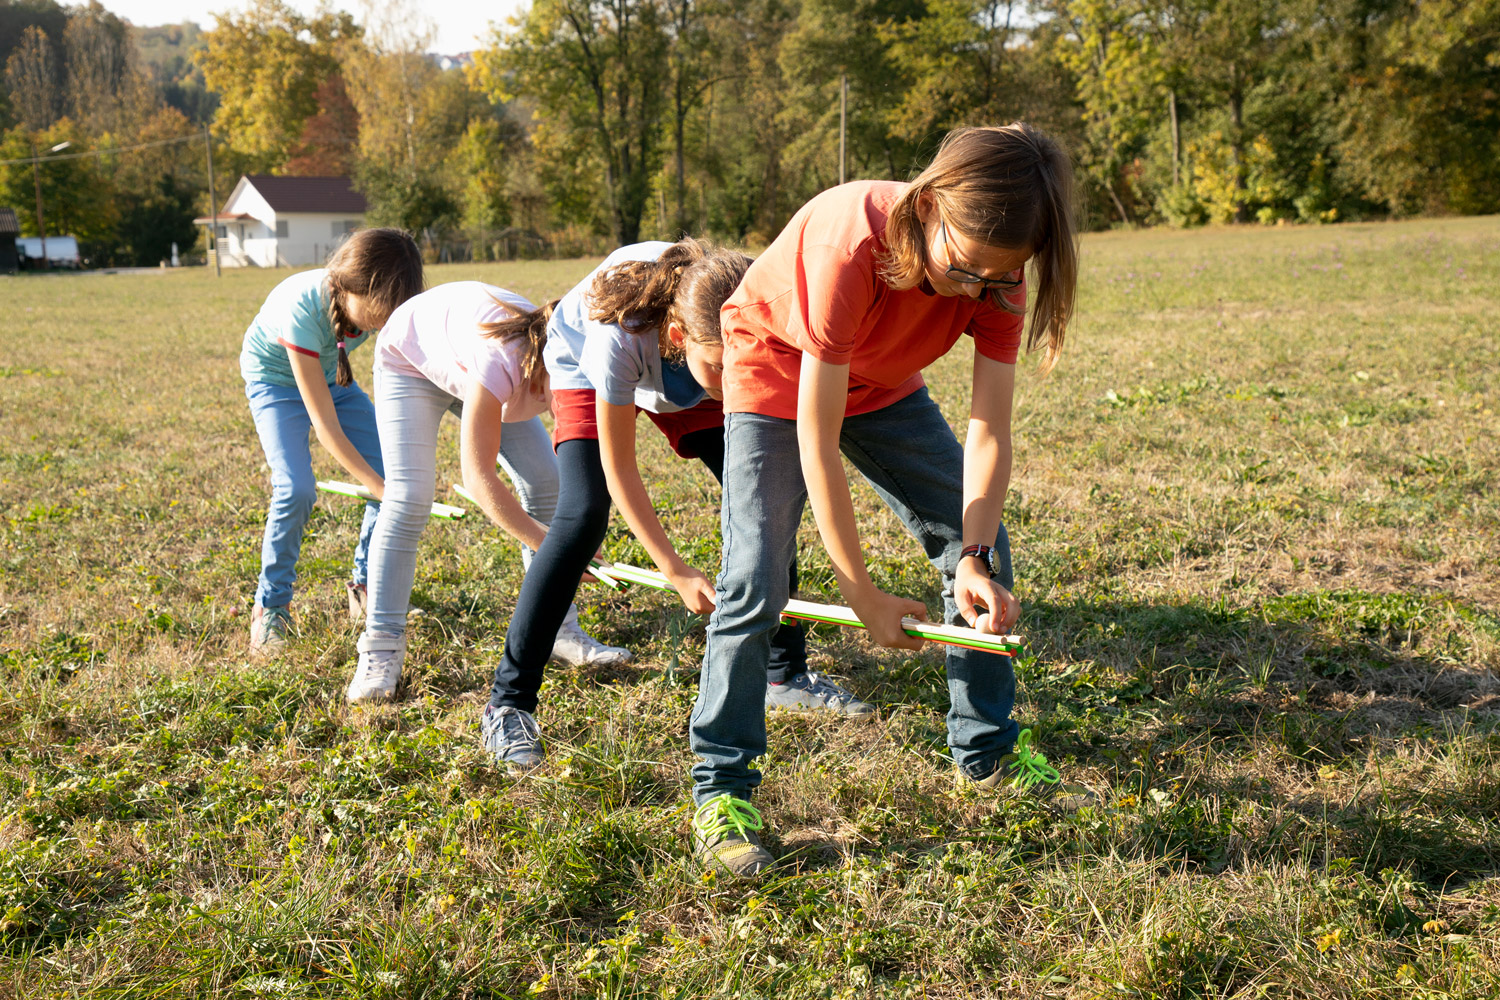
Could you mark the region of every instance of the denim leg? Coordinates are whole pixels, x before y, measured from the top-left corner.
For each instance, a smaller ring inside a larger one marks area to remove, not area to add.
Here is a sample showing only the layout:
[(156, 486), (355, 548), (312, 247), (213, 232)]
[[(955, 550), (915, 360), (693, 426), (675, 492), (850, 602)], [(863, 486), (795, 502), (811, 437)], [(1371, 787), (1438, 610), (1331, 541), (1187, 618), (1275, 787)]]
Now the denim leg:
[(790, 574), (805, 497), (794, 421), (748, 413), (726, 414), (724, 480), (721, 514), (723, 563), (716, 582), (716, 606), (709, 620), (706, 651), (690, 725), (691, 747), (701, 760), (693, 767), (694, 798), (700, 804), (722, 794), (747, 798), (760, 781), (760, 772), (749, 765), (766, 750), (765, 691), (772, 639), (789, 595)]
[(246, 396), (271, 474), (272, 492), (263, 539), (261, 571), (256, 593), (255, 603), (264, 607), (286, 606), (292, 600), (303, 530), (317, 499), (309, 440), (311, 420), (298, 389), (265, 382), (251, 382), (246, 384)]
[[(953, 598), (954, 576), (962, 548), (963, 449), (925, 388), (886, 408), (844, 419), (840, 448), (921, 543), (927, 556), (942, 576), (945, 622), (965, 625)], [(948, 716), (949, 743), (957, 764), (973, 777), (986, 775), (997, 758), (1011, 751), (1020, 727), (1010, 717), (1015, 702), (1015, 678), (1011, 658), (998, 654), (948, 647), (946, 662), (951, 704)], [(1008, 536), (1002, 524), (994, 544), (1001, 565), (998, 580), (1009, 590), (1013, 585)]]
[[(330, 385), (336, 416), (342, 429), (349, 441), (376, 473), (384, 477), (383, 459), (374, 406), (364, 391), (356, 383), (348, 386)], [(353, 561), (352, 580), (360, 585), (368, 582), (368, 553), (380, 508), (380, 503), (367, 501)]]
[(611, 506), (597, 440), (576, 439), (562, 442), (557, 449), (560, 482), (558, 507), (548, 532), (525, 576), (510, 623), (501, 660), (496, 670), (489, 704), (497, 707), (510, 706), (530, 712), (536, 709), (538, 690), (559, 629), (568, 612), (581, 577), (605, 536)]
[[(806, 627), (799, 622), (783, 622), (773, 636), (767, 670), (767, 682), (782, 684), (807, 671)], [(682, 438), (682, 444), (698, 456), (722, 486), (725, 457), (724, 433), (721, 427), (692, 432)], [(794, 596), (799, 588), (795, 549), (789, 571), (789, 593)]]
[(369, 558), (369, 598), (365, 633), (399, 637), (405, 634), (408, 607), (414, 579), (419, 541), (428, 523), (435, 492), (436, 447), (440, 422), (454, 397), (424, 378), (379, 370), (374, 384), (379, 404), (375, 412), (384, 453), (385, 497), (373, 534)]
[[(499, 463), (509, 477), (516, 496), (525, 512), (543, 524), (550, 524), (556, 511), (559, 493), (559, 478), (558, 465), (547, 430), (538, 416), (525, 421), (503, 424)], [(529, 568), (535, 553), (523, 544), (522, 549), (523, 566)]]

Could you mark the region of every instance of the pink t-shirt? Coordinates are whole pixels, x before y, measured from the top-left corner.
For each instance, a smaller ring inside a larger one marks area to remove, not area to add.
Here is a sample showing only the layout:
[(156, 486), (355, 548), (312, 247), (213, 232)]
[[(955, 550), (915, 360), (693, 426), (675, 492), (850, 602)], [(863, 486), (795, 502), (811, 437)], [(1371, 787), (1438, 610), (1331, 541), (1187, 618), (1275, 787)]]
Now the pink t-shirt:
[[(906, 291), (894, 291), (878, 274), (887, 216), (907, 185), (899, 182), (859, 181), (832, 188), (812, 198), (753, 264), (720, 313), (725, 350), (724, 411), (749, 412), (790, 419), (796, 417), (801, 358), (804, 352), (828, 363), (851, 366), (846, 415), (862, 414), (890, 405), (924, 385), (920, 371), (952, 349), (962, 334), (970, 334), (980, 355), (1008, 364), (1016, 362), (1024, 319), (981, 299), (938, 296), (926, 282)], [(1017, 309), (1026, 302), (1024, 287), (1008, 296)]]
[(375, 366), (389, 372), (425, 378), (461, 401), (465, 399), (475, 380), (502, 403), (503, 422), (523, 422), (546, 411), (550, 403), (550, 393), (534, 393), (521, 372), (527, 343), (521, 337), (507, 341), (481, 335), (480, 324), (508, 319), (536, 308), (528, 299), (504, 289), (473, 280), (439, 285), (408, 300), (394, 311), (377, 339)]

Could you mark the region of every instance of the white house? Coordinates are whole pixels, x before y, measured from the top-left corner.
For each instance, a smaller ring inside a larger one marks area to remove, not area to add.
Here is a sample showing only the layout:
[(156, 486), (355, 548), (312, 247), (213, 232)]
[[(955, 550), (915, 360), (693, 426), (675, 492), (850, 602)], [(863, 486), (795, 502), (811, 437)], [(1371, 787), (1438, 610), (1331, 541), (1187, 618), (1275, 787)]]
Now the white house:
[(240, 179), (217, 216), (195, 218), (196, 225), (214, 225), (215, 242), (222, 266), (296, 267), (323, 263), (330, 251), (350, 232), (362, 226), (366, 203), (364, 197), (353, 189), (349, 177), (301, 177), (247, 174)]

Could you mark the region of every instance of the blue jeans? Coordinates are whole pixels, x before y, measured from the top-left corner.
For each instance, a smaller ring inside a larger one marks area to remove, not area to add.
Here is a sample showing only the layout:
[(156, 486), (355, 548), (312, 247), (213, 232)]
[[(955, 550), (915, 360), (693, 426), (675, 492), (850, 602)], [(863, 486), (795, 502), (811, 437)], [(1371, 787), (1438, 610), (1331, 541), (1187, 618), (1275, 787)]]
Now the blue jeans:
[[(788, 597), (786, 567), (793, 555), (806, 496), (795, 421), (749, 413), (727, 414), (722, 513), (722, 567), (716, 583), (716, 608), (709, 620), (706, 652), (690, 724), (691, 747), (700, 759), (692, 770), (698, 804), (725, 793), (747, 799), (762, 777), (750, 763), (766, 751), (765, 690), (770, 641)], [(945, 622), (964, 625), (951, 594), (962, 547), (963, 449), (925, 388), (881, 410), (844, 418), (840, 448), (922, 545), (927, 557), (942, 575)], [(998, 758), (1011, 751), (1019, 728), (1010, 717), (1015, 697), (1015, 677), (1010, 657), (948, 646), (946, 664), (951, 706), (947, 718), (950, 748), (959, 767), (974, 778), (987, 775)], [(996, 540), (1000, 582), (1009, 589), (1013, 581), (1007, 533), (1002, 524)]]
[[(272, 493), (262, 548), (262, 566), (255, 603), (264, 607), (286, 606), (291, 602), (303, 531), (317, 498), (309, 438), (313, 423), (298, 389), (266, 382), (247, 382), (246, 397), (271, 471)], [(338, 422), (350, 442), (375, 471), (384, 475), (373, 403), (356, 383), (348, 386), (329, 385)], [(379, 504), (367, 502), (351, 573), (354, 582), (363, 584), (367, 577), (367, 550), (375, 527)]]
[[(365, 631), (388, 636), (404, 636), (408, 603), (414, 579), (419, 539), (428, 524), (436, 485), (436, 452), (439, 426), (445, 412), (461, 415), (463, 402), (425, 378), (376, 369), (375, 380), (380, 436), (386, 460), (384, 503), (371, 550), (369, 607)], [(549, 436), (539, 417), (502, 426), (499, 462), (508, 474), (522, 509), (544, 524), (552, 520), (557, 504), (559, 478)], [(530, 552), (523, 547), (523, 559), (529, 562)]]

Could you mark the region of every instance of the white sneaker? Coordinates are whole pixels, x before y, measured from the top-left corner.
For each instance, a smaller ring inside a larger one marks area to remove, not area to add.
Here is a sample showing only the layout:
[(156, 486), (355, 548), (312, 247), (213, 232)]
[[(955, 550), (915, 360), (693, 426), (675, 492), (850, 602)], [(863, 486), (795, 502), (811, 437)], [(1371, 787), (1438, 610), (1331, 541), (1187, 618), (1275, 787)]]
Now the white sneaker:
[(393, 699), (400, 678), (405, 652), (405, 638), (365, 632), (358, 640), (359, 660), (357, 670), (346, 691), (346, 700), (350, 705), (364, 702)]
[(567, 666), (619, 666), (631, 661), (632, 655), (629, 650), (604, 644), (584, 631), (578, 621), (576, 606), (570, 606), (569, 612), (557, 634), (551, 656), (552, 660)]

